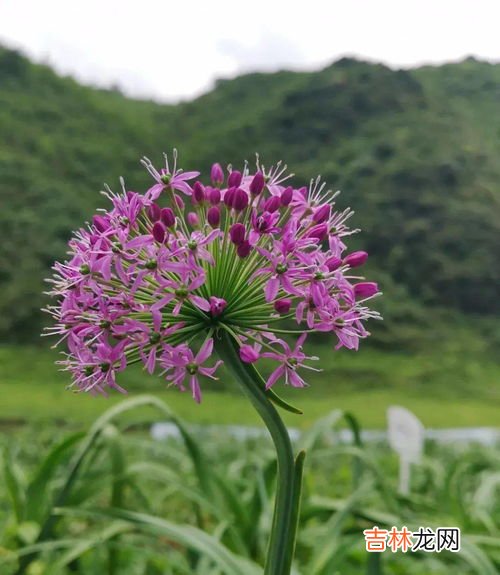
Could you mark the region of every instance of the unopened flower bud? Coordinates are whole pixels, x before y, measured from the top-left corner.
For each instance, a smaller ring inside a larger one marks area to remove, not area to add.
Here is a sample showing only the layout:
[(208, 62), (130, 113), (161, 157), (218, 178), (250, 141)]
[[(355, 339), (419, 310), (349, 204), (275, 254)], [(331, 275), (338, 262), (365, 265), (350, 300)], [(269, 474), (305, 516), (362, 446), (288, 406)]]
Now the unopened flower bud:
[(271, 196), (271, 197), (267, 199), (264, 205), (264, 210), (270, 213), (274, 213), (275, 212), (280, 208), (281, 204), (281, 200), (279, 196)]
[(236, 188), (228, 188), (224, 194), (224, 198), (223, 199), (224, 203), (228, 208), (232, 208), (235, 194)]
[(179, 195), (175, 194), (174, 196), (174, 200), (177, 207), (182, 211), (184, 210), (185, 206), (185, 204), (183, 200)]
[(321, 241), (322, 241), (327, 237), (328, 233), (328, 228), (327, 224), (323, 223), (324, 224), (319, 224), (315, 226), (314, 226), (307, 232), (306, 237), (311, 238), (315, 238)]
[(248, 240), (244, 240), (242, 243), (237, 246), (237, 255), (241, 258), (247, 258), (250, 253), (252, 248)]
[(213, 206), (211, 207), (210, 207), (207, 213), (207, 219), (209, 224), (213, 227), (218, 227), (220, 223), (220, 211), (218, 207), (217, 206)]
[(356, 251), (346, 256), (343, 261), (344, 265), (348, 265), (352, 268), (358, 267), (363, 265), (367, 261), (368, 257), (368, 253), (364, 251)]
[(286, 299), (282, 299), (274, 301), (274, 310), (280, 314), (287, 314), (290, 310), (291, 308), (292, 300), (287, 298)]
[(233, 209), (237, 211), (242, 211), (248, 206), (249, 200), (247, 192), (240, 188), (237, 188), (234, 193), (234, 196), (232, 204)]
[(282, 192), (280, 200), (282, 206), (288, 206), (291, 202), (293, 198), (293, 189), (290, 185)]
[(238, 187), (241, 183), (242, 179), (242, 175), (240, 171), (235, 170), (230, 173), (230, 174), (228, 178), (228, 187)]
[(205, 199), (205, 190), (203, 185), (198, 181), (196, 181), (193, 186), (193, 191), (192, 195), (194, 203), (202, 203)]
[(209, 299), (210, 305), (210, 312), (213, 317), (216, 317), (221, 315), (226, 307), (227, 303), (225, 299), (216, 297), (212, 295)]
[(320, 224), (329, 220), (331, 212), (331, 206), (328, 204), (323, 204), (316, 209), (314, 213), (312, 218), (315, 223)]
[(231, 226), (229, 233), (232, 243), (238, 245), (242, 244), (245, 239), (245, 233), (246, 231), (245, 226), (241, 223), (236, 223)]
[(370, 297), (374, 295), (379, 291), (377, 283), (373, 282), (362, 282), (354, 285), (354, 293), (356, 298), (366, 298)]
[(250, 345), (245, 344), (240, 347), (239, 352), (241, 360), (246, 363), (255, 363), (259, 358), (259, 353)]
[(187, 221), (189, 225), (194, 228), (199, 226), (199, 219), (198, 215), (194, 212), (189, 212), (187, 215)]
[(175, 217), (174, 213), (172, 209), (167, 207), (162, 209), (160, 214), (161, 220), (165, 225), (167, 227), (173, 227), (175, 223)]
[(336, 270), (340, 267), (342, 263), (341, 259), (335, 256), (331, 256), (333, 257), (328, 258), (325, 263), (328, 268), (329, 271), (332, 272)]
[(265, 184), (265, 179), (263, 173), (259, 170), (254, 176), (250, 184), (249, 189), (251, 194), (256, 195), (260, 194), (264, 188)]
[(109, 229), (110, 225), (109, 221), (106, 217), (98, 215), (94, 215), (93, 218), (93, 224), (96, 229), (100, 232), (102, 233)]
[(224, 181), (224, 173), (219, 163), (215, 163), (212, 165), (211, 172), (211, 180), (214, 185), (221, 185)]
[(219, 189), (218, 188), (206, 187), (205, 189), (205, 193), (207, 196), (211, 204), (214, 205), (218, 204), (221, 200), (221, 193)]
[(161, 221), (157, 221), (153, 226), (152, 231), (152, 235), (155, 240), (159, 243), (163, 243), (165, 239), (166, 235), (166, 230), (165, 226)]
[(149, 219), (153, 222), (155, 222), (159, 220), (161, 216), (161, 210), (159, 206), (157, 204), (153, 203), (148, 207), (147, 212)]

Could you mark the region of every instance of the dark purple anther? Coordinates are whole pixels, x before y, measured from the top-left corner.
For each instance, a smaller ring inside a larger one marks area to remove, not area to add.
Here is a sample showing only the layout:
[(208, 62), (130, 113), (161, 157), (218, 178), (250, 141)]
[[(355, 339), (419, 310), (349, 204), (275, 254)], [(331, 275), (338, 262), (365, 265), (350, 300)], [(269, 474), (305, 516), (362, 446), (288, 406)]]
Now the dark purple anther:
[(174, 213), (172, 209), (167, 207), (162, 209), (160, 214), (161, 220), (164, 223), (166, 227), (173, 227), (175, 224), (175, 217)]
[(238, 187), (241, 183), (242, 179), (242, 175), (240, 171), (235, 170), (230, 173), (230, 174), (228, 178), (228, 187)]
[(193, 186), (193, 191), (192, 195), (194, 203), (202, 203), (205, 199), (205, 190), (203, 185), (198, 181), (196, 181)]
[(230, 231), (230, 237), (233, 244), (239, 245), (243, 243), (245, 239), (245, 234), (246, 230), (244, 225), (241, 223), (236, 223), (231, 226)]
[(272, 197), (268, 198), (264, 204), (264, 210), (270, 213), (273, 213), (277, 211), (281, 206), (281, 200), (279, 196), (270, 196)]
[(291, 299), (281, 299), (274, 302), (274, 310), (280, 314), (286, 314), (290, 311), (291, 307), (292, 301)]
[(249, 189), (251, 194), (256, 195), (260, 194), (264, 188), (265, 184), (265, 180), (264, 176), (261, 171), (258, 171), (254, 176), (250, 184)]
[(379, 291), (377, 283), (373, 282), (362, 282), (354, 285), (354, 293), (356, 298), (366, 298), (370, 297), (374, 295)]
[(147, 212), (149, 218), (153, 223), (159, 220), (161, 216), (161, 210), (159, 206), (157, 204), (153, 203), (148, 207)]
[(152, 235), (155, 240), (159, 243), (163, 243), (165, 239), (166, 235), (166, 230), (165, 226), (161, 221), (157, 221), (153, 226), (152, 231)]
[(237, 255), (241, 258), (247, 258), (250, 253), (252, 248), (248, 240), (244, 240), (241, 244), (238, 245), (237, 250)]
[(284, 206), (288, 206), (291, 202), (293, 198), (293, 189), (290, 185), (282, 192), (281, 197), (281, 205)]
[(350, 266), (352, 268), (358, 267), (363, 265), (367, 261), (368, 257), (368, 253), (364, 251), (357, 251), (350, 254), (344, 258), (343, 263)]
[(318, 207), (315, 211), (312, 218), (315, 223), (320, 224), (325, 222), (329, 220), (331, 212), (331, 207), (329, 204), (325, 204)]
[(218, 227), (220, 223), (220, 211), (218, 207), (214, 206), (213, 206), (211, 207), (210, 207), (207, 213), (207, 219), (209, 224), (214, 228)]
[(224, 173), (219, 163), (215, 163), (212, 165), (211, 172), (211, 180), (214, 185), (219, 186), (224, 182)]

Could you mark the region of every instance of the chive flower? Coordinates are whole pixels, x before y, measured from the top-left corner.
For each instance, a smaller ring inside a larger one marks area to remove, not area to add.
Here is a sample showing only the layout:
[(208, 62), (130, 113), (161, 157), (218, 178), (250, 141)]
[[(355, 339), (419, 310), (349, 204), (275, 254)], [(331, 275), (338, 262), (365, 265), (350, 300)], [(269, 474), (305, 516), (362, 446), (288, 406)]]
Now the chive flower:
[(57, 301), (46, 309), (56, 321), (47, 331), (58, 336), (68, 349), (59, 364), (71, 373), (75, 389), (105, 394), (110, 387), (123, 393), (116, 376), (130, 365), (141, 362), (149, 373), (157, 373), (181, 390), (189, 388), (196, 402), (201, 400), (200, 380), (216, 379), (216, 371), (223, 361), (214, 358), (221, 336), (229, 337), (239, 350), (241, 362), (255, 365), (262, 359), (275, 364), (265, 389), (280, 381), (299, 388), (307, 385), (299, 371), (317, 358), (307, 356), (302, 349), (309, 332), (331, 333), (336, 348), (358, 349), (359, 341), (369, 335), (363, 322), (380, 316), (364, 304), (379, 293), (377, 285), (353, 274), (353, 269), (366, 262), (367, 252), (346, 253), (345, 241), (353, 232), (347, 226), (352, 210), (335, 211), (334, 200), (337, 194), (328, 191), (318, 177), (307, 187), (294, 187), (281, 163), (268, 170), (258, 162), (253, 174), (248, 168), (224, 171), (220, 164), (214, 164), (207, 181), (200, 181), (198, 171), (185, 172), (177, 168), (177, 154), (175, 150), (173, 167), (165, 155), (165, 167), (158, 171), (147, 157), (141, 161), (155, 182), (144, 194), (128, 191), (121, 179), (122, 192), (114, 194), (108, 186), (103, 193), (112, 204), (109, 210), (100, 212), (69, 241), (69, 260), (55, 263), (50, 293)]

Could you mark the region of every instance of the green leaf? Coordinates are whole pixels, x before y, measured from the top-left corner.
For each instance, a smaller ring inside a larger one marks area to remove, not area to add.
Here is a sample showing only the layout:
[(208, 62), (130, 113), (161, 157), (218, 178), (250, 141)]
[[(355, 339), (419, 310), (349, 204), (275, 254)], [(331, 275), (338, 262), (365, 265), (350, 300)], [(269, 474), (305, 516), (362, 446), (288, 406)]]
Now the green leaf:
[(341, 419), (344, 413), (342, 410), (337, 409), (332, 411), (326, 416), (318, 420), (305, 432), (302, 435), (299, 442), (300, 448), (305, 450), (308, 452), (314, 449), (322, 436), (336, 426)]
[(16, 530), (18, 538), (25, 544), (31, 544), (36, 541), (40, 531), (40, 526), (37, 522), (33, 521), (24, 521), (18, 525)]
[(368, 555), (366, 575), (383, 575), (382, 558), (383, 560), (382, 554), (378, 553), (369, 553)]
[(314, 553), (310, 563), (310, 571), (311, 575), (328, 575), (331, 571), (332, 563), (339, 552), (342, 541), (342, 527), (358, 504), (373, 488), (373, 481), (366, 481), (349, 497), (344, 501), (343, 505), (320, 529), (321, 537), (317, 536), (316, 544)]
[(304, 413), (301, 409), (294, 406), (279, 396), (270, 388), (265, 391), (266, 395), (277, 407), (294, 414), (301, 415)]
[(79, 432), (71, 435), (55, 446), (43, 460), (34, 477), (29, 484), (27, 489), (26, 514), (26, 519), (34, 521), (41, 522), (47, 510), (49, 484), (54, 478), (60, 464), (66, 457), (70, 449), (85, 436), (84, 432)]
[(6, 488), (11, 500), (15, 516), (18, 523), (22, 522), (24, 517), (26, 500), (24, 486), (24, 478), (20, 468), (18, 466), (13, 460), (9, 449), (5, 449), (3, 456), (3, 472)]
[[(88, 535), (80, 539), (73, 545), (53, 563), (54, 568), (62, 569), (80, 557), (87, 552), (97, 547), (104, 544), (118, 535), (132, 531), (132, 526), (126, 523), (121, 522), (113, 522), (90, 537)], [(114, 559), (116, 559), (116, 550), (113, 546), (109, 546), (109, 552)], [(118, 573), (116, 564), (111, 563), (109, 573)]]
[[(132, 399), (128, 399), (112, 407), (99, 417), (94, 423), (76, 451), (70, 463), (61, 487), (51, 503), (51, 508), (64, 506), (77, 480), (81, 468), (85, 460), (96, 446), (98, 440), (111, 421), (125, 412), (145, 406), (155, 407), (177, 425), (188, 450), (194, 461), (200, 480), (204, 482), (208, 482), (208, 475), (203, 475), (208, 466), (204, 464), (196, 444), (185, 428), (173, 414), (166, 404), (154, 396), (143, 395)], [(50, 538), (58, 518), (51, 512), (43, 524), (38, 540), (40, 542)], [(25, 573), (27, 566), (35, 559), (36, 554), (25, 556), (20, 564), (17, 575)]]
[(59, 514), (69, 516), (80, 515), (98, 518), (111, 518), (129, 522), (137, 529), (146, 533), (165, 536), (174, 542), (196, 551), (202, 555), (210, 557), (227, 575), (261, 575), (261, 568), (247, 559), (238, 556), (232, 553), (213, 537), (194, 527), (190, 526), (177, 525), (161, 518), (145, 514), (119, 509), (100, 510), (96, 509), (80, 509), (63, 508), (56, 510)]
[(468, 541), (466, 538), (462, 537), (460, 552), (456, 554), (459, 557), (471, 566), (477, 575), (498, 575), (498, 572), (495, 566), (484, 552), (476, 545)]
[(303, 449), (296, 457), (293, 481), (293, 495), (290, 504), (292, 511), (292, 515), (290, 520), (289, 529), (288, 542), (287, 549), (285, 553), (286, 561), (284, 568), (283, 573), (290, 573), (294, 556), (298, 529), (299, 524), (303, 474), (306, 453)]
[(224, 477), (219, 474), (214, 474), (214, 478), (217, 484), (220, 495), (218, 501), (222, 500), (220, 507), (223, 507), (229, 522), (228, 532), (232, 543), (232, 547), (236, 552), (251, 556), (251, 550), (248, 544), (251, 540), (256, 524), (249, 521), (250, 516), (242, 504), (241, 499), (232, 486)]
[[(110, 426), (110, 428), (107, 432), (106, 437), (108, 441), (110, 454), (112, 479), (110, 504), (113, 507), (122, 507), (124, 500), (124, 491), (126, 484), (125, 472), (126, 468), (125, 454), (122, 448), (120, 434), (114, 426)], [(108, 575), (118, 575), (119, 561), (119, 555), (117, 547), (113, 546), (109, 546), (108, 553)], [(119, 526), (115, 526), (115, 530), (107, 531), (101, 535), (104, 539), (109, 538), (114, 538), (121, 533)], [(73, 557), (68, 563), (77, 558)]]

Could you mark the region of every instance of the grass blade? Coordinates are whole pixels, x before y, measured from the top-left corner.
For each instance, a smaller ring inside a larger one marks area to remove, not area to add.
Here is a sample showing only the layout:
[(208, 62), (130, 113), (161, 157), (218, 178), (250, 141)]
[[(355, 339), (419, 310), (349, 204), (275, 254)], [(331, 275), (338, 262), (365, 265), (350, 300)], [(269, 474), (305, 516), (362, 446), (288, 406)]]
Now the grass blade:
[(128, 522), (137, 529), (144, 532), (167, 537), (177, 544), (196, 551), (202, 555), (209, 557), (228, 575), (261, 575), (261, 568), (247, 559), (233, 554), (216, 539), (208, 534), (192, 526), (177, 525), (161, 518), (145, 514), (119, 509), (98, 510), (94, 509), (79, 509), (63, 508), (56, 511), (62, 515), (80, 515), (98, 518), (108, 518), (117, 519)]

